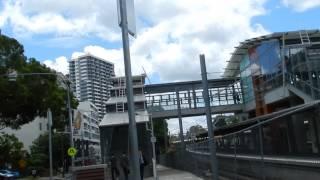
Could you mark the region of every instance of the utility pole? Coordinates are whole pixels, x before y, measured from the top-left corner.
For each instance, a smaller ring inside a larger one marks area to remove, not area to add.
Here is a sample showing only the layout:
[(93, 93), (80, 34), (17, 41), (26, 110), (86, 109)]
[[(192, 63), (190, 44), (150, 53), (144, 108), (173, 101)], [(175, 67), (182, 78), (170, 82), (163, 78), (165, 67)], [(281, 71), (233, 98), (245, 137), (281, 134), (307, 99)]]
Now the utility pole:
[[(70, 82), (68, 81), (66, 81), (67, 87), (67, 92), (68, 108), (69, 123), (70, 129), (70, 146), (73, 147), (74, 147), (73, 136), (73, 130), (72, 115), (71, 105), (70, 94)], [(72, 169), (74, 166), (74, 156), (72, 156), (71, 159), (71, 164), (72, 166), (71, 171), (73, 171)]]
[(49, 131), (49, 163), (50, 171), (49, 169), (50, 173), (50, 180), (52, 180), (53, 174), (52, 156), (52, 114), (50, 108), (49, 108), (47, 112), (47, 116)]
[(155, 148), (156, 138), (154, 134), (154, 127), (153, 122), (152, 115), (150, 115), (151, 127), (151, 136), (152, 134), (151, 140), (153, 153), (153, 157), (152, 161), (153, 165), (153, 170), (154, 180), (158, 180), (157, 174), (156, 163), (156, 153)]
[(127, 95), (128, 110), (129, 124), (129, 130), (130, 154), (132, 178), (135, 180), (139, 180), (141, 178), (140, 175), (140, 165), (139, 161), (138, 144), (137, 131), (135, 117), (134, 101), (133, 96), (132, 76), (131, 67), (130, 52), (129, 47), (128, 26), (127, 13), (127, 9), (126, 0), (119, 0), (121, 20), (122, 37), (123, 47), (124, 60), (125, 70), (126, 83)]
[(208, 87), (207, 74), (205, 61), (205, 57), (204, 55), (200, 55), (200, 61), (202, 78), (203, 92), (203, 97), (205, 102), (206, 112), (207, 125), (208, 129), (209, 140), (210, 158), (212, 175), (212, 179), (214, 180), (218, 180), (218, 166), (216, 154), (216, 146), (214, 136), (214, 129), (212, 121), (209, 97)]

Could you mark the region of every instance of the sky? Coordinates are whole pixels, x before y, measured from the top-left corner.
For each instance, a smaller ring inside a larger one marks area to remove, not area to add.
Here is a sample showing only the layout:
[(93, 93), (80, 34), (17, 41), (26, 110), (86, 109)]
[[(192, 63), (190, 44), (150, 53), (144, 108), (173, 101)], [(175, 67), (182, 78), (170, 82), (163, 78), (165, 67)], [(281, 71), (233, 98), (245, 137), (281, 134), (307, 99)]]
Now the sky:
[[(217, 0), (135, 0), (135, 8), (137, 32), (136, 38), (130, 38), (130, 48), (133, 74), (140, 74), (145, 69), (152, 83), (170, 82), (177, 81), (200, 79), (200, 73), (199, 54), (205, 54), (207, 66), (208, 78), (215, 78), (221, 75), (234, 49), (240, 42), (250, 38), (271, 33), (304, 29), (320, 29), (320, 0), (229, 0), (225, 1)], [(124, 75), (121, 34), (117, 18), (117, 5), (116, 0), (16, 0), (0, 0), (0, 27), (3, 34), (15, 38), (24, 45), (26, 57), (33, 57), (50, 67), (65, 74), (68, 74), (68, 60), (86, 53), (90, 53), (115, 63), (115, 75)], [(178, 122), (172, 120), (173, 124)]]

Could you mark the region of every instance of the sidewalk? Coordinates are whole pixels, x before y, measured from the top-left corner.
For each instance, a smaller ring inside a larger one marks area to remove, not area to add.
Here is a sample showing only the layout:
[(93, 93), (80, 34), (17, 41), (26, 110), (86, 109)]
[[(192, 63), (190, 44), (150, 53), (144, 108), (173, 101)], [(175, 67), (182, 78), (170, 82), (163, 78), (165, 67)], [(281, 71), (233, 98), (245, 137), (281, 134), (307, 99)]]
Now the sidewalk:
[[(161, 165), (157, 165), (157, 171), (159, 179), (160, 180), (203, 180), (203, 179), (196, 176), (188, 172), (178, 170), (169, 168)], [(152, 177), (148, 177), (150, 178), (146, 178), (146, 180), (151, 180), (155, 179)]]

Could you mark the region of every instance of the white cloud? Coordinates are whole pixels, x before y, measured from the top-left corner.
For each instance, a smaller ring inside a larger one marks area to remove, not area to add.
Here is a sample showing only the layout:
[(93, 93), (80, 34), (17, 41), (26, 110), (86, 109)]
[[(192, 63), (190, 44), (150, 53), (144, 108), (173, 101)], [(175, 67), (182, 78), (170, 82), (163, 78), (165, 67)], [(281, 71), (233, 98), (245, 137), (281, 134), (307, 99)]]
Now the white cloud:
[(285, 6), (293, 8), (295, 11), (302, 12), (313, 8), (320, 7), (320, 0), (282, 0), (282, 1)]
[[(191, 126), (198, 125), (202, 126), (203, 128), (207, 128), (206, 116), (196, 116), (194, 117), (186, 117), (182, 118), (183, 128), (184, 133), (186, 133), (188, 131)], [(180, 133), (179, 124), (179, 119), (177, 118), (173, 118), (168, 120), (167, 121), (168, 125), (168, 129), (171, 135), (172, 134), (178, 134)]]
[(62, 0), (45, 0), (41, 1), (35, 0), (9, 0), (3, 2), (3, 9), (0, 15), (0, 26), (3, 26), (7, 22), (9, 23), (16, 35), (48, 34), (52, 34), (56, 36), (68, 36), (85, 37), (93, 34), (99, 37), (110, 41), (119, 40), (119, 35), (115, 32), (117, 26), (116, 11), (113, 7), (115, 5), (115, 1), (104, 1), (98, 0), (86, 1), (82, 1), (70, 0), (66, 1)]
[[(134, 74), (142, 73), (142, 65), (149, 75), (157, 74), (162, 82), (183, 80), (200, 79), (199, 53), (205, 53), (207, 61), (207, 71), (212, 72), (222, 72), (226, 63), (238, 42), (248, 38), (268, 33), (260, 24), (252, 24), (251, 18), (266, 13), (263, 7), (266, 0), (234, 0), (230, 1), (210, 0), (203, 0), (199, 1), (193, 0), (135, 0), (138, 29), (137, 39), (131, 41), (131, 54), (132, 70)], [(120, 30), (117, 23), (116, 0), (85, 0), (80, 2), (75, 0), (45, 0), (41, 1), (35, 0), (10, 0), (4, 2), (4, 9), (0, 15), (7, 20), (2, 23), (9, 22), (15, 32), (35, 34), (53, 34), (53, 38), (61, 36), (68, 36), (84, 38), (88, 36), (94, 36), (105, 39), (107, 42), (120, 40)], [(75, 52), (72, 56), (88, 52), (106, 59), (115, 63), (115, 72), (123, 74), (123, 66), (122, 49), (106, 49), (102, 47), (91, 45), (87, 45), (82, 52)]]
[[(222, 72), (225, 65), (225, 61), (229, 59), (231, 53), (238, 42), (248, 38), (268, 33), (261, 25), (257, 24), (251, 25), (251, 18), (265, 13), (263, 8), (264, 0), (242, 0), (226, 2), (206, 0), (200, 1), (187, 0), (165, 1), (148, 1), (136, 0), (137, 17), (142, 17), (146, 23), (152, 25), (140, 29), (137, 39), (133, 40), (131, 43), (132, 66), (133, 72), (141, 72), (141, 66), (143, 65), (149, 74), (156, 73), (160, 76), (161, 81), (176, 81), (183, 80), (200, 79), (199, 53), (205, 53), (207, 61), (208, 71), (213, 72)], [(107, 59), (114, 59), (116, 66), (116, 74), (120, 68), (123, 73), (122, 53), (122, 49), (105, 49), (101, 47), (94, 46), (88, 46), (84, 48), (84, 52), (90, 50), (101, 55)]]
[(53, 69), (64, 74), (68, 74), (69, 70), (69, 66), (67, 58), (63, 56), (59, 57), (54, 60), (47, 60), (43, 61), (44, 64), (52, 69)]

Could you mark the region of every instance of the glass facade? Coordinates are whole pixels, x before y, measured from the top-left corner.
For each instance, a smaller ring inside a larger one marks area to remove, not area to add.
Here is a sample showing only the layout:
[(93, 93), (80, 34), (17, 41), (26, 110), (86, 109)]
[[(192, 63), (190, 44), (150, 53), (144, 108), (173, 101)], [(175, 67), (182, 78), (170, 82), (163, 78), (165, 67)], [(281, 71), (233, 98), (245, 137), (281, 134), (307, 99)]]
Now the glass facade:
[(289, 83), (310, 96), (316, 99), (320, 99), (320, 93), (319, 89), (320, 85), (320, 46), (313, 46), (306, 48), (292, 48), (287, 50), (285, 55), (287, 71), (287, 79)]
[[(251, 101), (255, 99), (254, 94), (255, 94), (254, 89), (269, 89), (274, 88), (282, 84), (281, 77), (282, 70), (280, 54), (280, 46), (278, 40), (272, 40), (263, 42), (257, 46), (254, 46), (248, 49), (247, 54), (243, 55), (242, 59), (240, 63), (240, 71), (241, 81), (245, 103)], [(257, 79), (263, 80), (263, 85), (255, 83)]]

